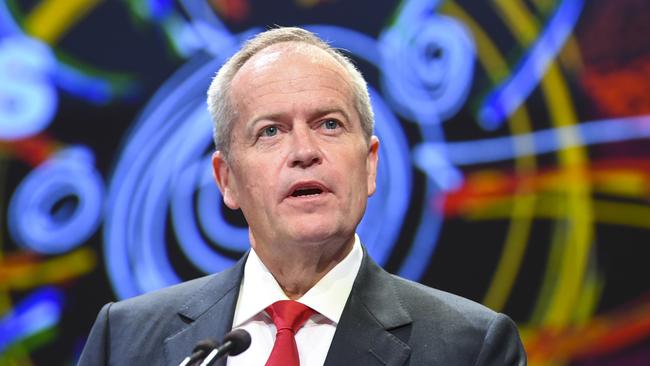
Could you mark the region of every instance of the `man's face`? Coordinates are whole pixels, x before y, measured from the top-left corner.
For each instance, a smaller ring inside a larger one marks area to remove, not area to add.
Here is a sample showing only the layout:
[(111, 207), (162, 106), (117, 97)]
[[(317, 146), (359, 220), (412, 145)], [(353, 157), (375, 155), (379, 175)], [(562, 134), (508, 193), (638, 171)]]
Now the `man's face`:
[(306, 245), (324, 243), (334, 239), (348, 239), (352, 236), (365, 210), (367, 199), (375, 190), (378, 141), (373, 135), (369, 145), (364, 138), (347, 73), (332, 57), (316, 47), (283, 43), (266, 48), (245, 63), (232, 81), (230, 97), (237, 114), (231, 138), (230, 160), (226, 162), (220, 153), (215, 153), (213, 160), (215, 174), (226, 204), (232, 209), (241, 208), (248, 222), (255, 247), (276, 243)]

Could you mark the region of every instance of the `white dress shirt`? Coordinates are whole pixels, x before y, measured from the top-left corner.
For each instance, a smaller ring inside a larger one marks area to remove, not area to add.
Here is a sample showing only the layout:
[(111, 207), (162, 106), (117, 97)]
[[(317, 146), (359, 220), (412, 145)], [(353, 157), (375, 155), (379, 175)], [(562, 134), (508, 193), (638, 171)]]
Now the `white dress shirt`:
[[(361, 264), (363, 254), (358, 236), (356, 235), (352, 251), (304, 295), (297, 301), (306, 305), (317, 311), (295, 335), (301, 366), (320, 366), (324, 364), (332, 339)], [(276, 280), (254, 251), (251, 250), (245, 264), (244, 272), (233, 320), (233, 329), (238, 328), (247, 330), (251, 335), (252, 342), (249, 349), (237, 356), (228, 357), (227, 366), (254, 365), (264, 365), (269, 357), (275, 340), (276, 328), (265, 308), (277, 301), (288, 299)]]

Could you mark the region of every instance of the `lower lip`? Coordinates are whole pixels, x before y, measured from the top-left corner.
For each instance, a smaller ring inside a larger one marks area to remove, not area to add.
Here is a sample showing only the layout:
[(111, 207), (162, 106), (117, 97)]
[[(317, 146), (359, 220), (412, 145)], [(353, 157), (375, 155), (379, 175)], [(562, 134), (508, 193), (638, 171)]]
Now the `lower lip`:
[(326, 192), (314, 195), (293, 196), (288, 196), (288, 200), (292, 202), (309, 202), (318, 201), (323, 199), (327, 197), (328, 195)]

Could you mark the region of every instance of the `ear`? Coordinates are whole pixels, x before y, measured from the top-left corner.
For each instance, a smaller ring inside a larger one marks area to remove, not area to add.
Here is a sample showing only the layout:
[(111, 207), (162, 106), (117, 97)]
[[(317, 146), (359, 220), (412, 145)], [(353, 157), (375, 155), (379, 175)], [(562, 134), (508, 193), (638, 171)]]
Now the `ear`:
[(227, 161), (224, 157), (221, 151), (216, 151), (212, 156), (213, 175), (216, 182), (223, 197), (224, 202), (227, 207), (234, 210), (239, 208), (236, 191), (236, 184), (235, 184), (231, 169)]
[(368, 197), (374, 194), (376, 190), (376, 181), (378, 161), (378, 157), (379, 139), (373, 135), (370, 140), (367, 158), (367, 179)]

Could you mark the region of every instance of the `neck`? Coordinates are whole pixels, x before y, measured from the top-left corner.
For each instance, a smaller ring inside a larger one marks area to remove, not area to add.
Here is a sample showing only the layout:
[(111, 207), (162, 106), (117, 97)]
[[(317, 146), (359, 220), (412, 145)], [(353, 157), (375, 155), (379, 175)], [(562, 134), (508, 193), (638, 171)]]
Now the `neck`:
[(302, 243), (263, 245), (255, 241), (255, 238), (251, 235), (251, 244), (260, 259), (272, 274), (289, 299), (296, 300), (300, 298), (333, 268), (349, 254), (353, 247), (355, 239), (354, 234), (351, 238), (331, 240), (324, 242), (306, 244)]

